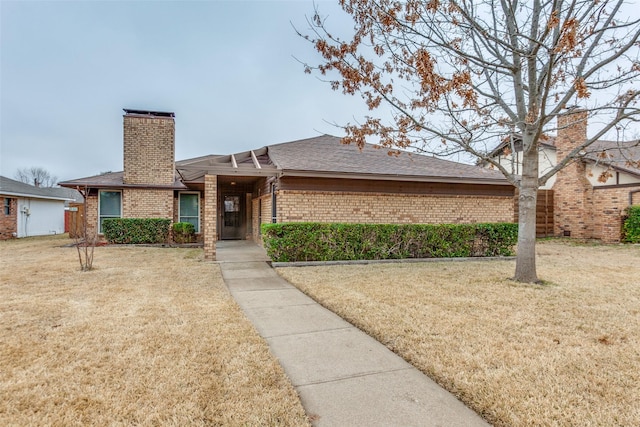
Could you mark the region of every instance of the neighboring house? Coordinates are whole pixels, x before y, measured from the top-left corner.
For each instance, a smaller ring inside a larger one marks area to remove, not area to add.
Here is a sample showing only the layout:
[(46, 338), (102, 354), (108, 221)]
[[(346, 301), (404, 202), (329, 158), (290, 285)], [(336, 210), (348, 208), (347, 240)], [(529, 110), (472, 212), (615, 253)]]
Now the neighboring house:
[[(608, 243), (620, 242), (622, 223), (627, 207), (640, 204), (640, 144), (638, 140), (622, 142), (612, 141), (597, 141), (582, 152), (578, 158), (557, 173), (540, 190), (553, 190), (553, 209), (554, 235), (588, 239), (598, 239)], [(582, 110), (573, 110), (559, 118), (557, 136), (550, 138), (542, 143), (539, 151), (540, 169), (540, 177), (547, 172), (575, 148), (587, 140), (587, 112)], [(522, 146), (519, 139), (515, 138), (504, 141), (491, 153), (502, 165), (518, 174), (521, 166)]]
[(3, 201), (3, 209), (0, 218), (0, 240), (15, 238), (64, 233), (65, 205), (75, 200), (76, 193), (66, 188), (47, 188), (37, 187), (0, 176), (0, 197)]
[(86, 196), (88, 229), (101, 235), (102, 220), (113, 217), (157, 217), (192, 223), (204, 245), (206, 259), (215, 259), (215, 241), (223, 239), (252, 239), (260, 242), (260, 223), (313, 221), (324, 222), (402, 223), (513, 222), (513, 188), (499, 172), (416, 154), (390, 155), (387, 150), (368, 145), (361, 150), (353, 146), (341, 144), (340, 138), (327, 135), (264, 147), (236, 154), (206, 156), (174, 162), (174, 113), (124, 110), (124, 171), (62, 182), (61, 186), (77, 189)]

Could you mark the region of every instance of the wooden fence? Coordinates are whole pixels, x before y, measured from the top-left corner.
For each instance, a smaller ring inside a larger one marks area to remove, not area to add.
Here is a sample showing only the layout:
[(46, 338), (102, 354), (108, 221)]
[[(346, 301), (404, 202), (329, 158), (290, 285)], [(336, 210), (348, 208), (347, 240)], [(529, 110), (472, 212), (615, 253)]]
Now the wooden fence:
[(84, 204), (78, 203), (70, 203), (69, 210), (65, 211), (65, 232), (68, 232), (70, 238), (79, 238), (83, 237)]

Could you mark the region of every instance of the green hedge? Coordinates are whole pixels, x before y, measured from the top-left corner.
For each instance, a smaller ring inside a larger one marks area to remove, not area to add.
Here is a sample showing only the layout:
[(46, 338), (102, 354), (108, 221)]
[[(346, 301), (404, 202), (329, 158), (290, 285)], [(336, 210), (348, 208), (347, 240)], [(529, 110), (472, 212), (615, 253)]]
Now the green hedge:
[(262, 231), (265, 247), (270, 258), (277, 262), (309, 261), (361, 260), (420, 258), (508, 256), (515, 254), (513, 248), (517, 241), (518, 224), (509, 223), (455, 224), (432, 225), (416, 224), (393, 225), (389, 224), (303, 223), (262, 224)]
[(173, 224), (172, 228), (173, 230), (173, 240), (177, 243), (190, 243), (194, 241), (195, 235), (195, 228), (193, 224), (186, 222), (178, 222)]
[(102, 226), (105, 237), (109, 243), (124, 244), (143, 244), (164, 243), (168, 241), (171, 220), (162, 218), (109, 218), (104, 220)]
[(624, 241), (630, 243), (640, 243), (640, 205), (636, 205), (628, 208), (627, 212), (628, 216), (624, 223), (623, 227)]

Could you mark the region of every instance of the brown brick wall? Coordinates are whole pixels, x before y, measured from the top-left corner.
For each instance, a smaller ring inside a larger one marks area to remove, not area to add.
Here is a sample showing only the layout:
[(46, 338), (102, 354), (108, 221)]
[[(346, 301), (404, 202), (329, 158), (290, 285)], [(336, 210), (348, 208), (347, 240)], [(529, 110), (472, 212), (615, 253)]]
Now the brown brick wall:
[(217, 222), (217, 176), (213, 175), (205, 175), (204, 202), (204, 215), (202, 220), (202, 224), (204, 233), (204, 255), (206, 260), (216, 260)]
[(170, 117), (158, 117), (126, 114), (124, 118), (124, 139), (124, 184), (170, 185), (174, 182), (175, 164), (174, 165), (175, 147), (174, 138), (175, 132), (174, 119)]
[(98, 224), (98, 194), (96, 193), (86, 197), (86, 205), (87, 227), (87, 237), (90, 239), (97, 234)]
[(166, 218), (173, 219), (173, 191), (164, 189), (122, 189), (122, 218)]
[(4, 209), (4, 205), (6, 197), (2, 196), (4, 197), (0, 197), (2, 208), (0, 212), (0, 240), (6, 240), (14, 238), (14, 233), (17, 233), (17, 198), (9, 198), (10, 202), (10, 211), (9, 215), (5, 215)]
[(403, 223), (465, 223), (488, 222), (512, 222), (514, 217), (512, 196), (467, 196), (445, 195), (417, 195), (413, 194), (401, 195), (378, 193), (319, 192), (301, 191), (282, 191), (278, 191), (278, 222), (303, 222), (307, 221), (320, 222)]
[(260, 225), (266, 223), (272, 223), (271, 214), (271, 196), (267, 195), (252, 200), (252, 216), (253, 240), (259, 242), (261, 241), (260, 230)]
[[(122, 197), (122, 218), (168, 218), (173, 219), (173, 209), (174, 203), (172, 190), (156, 189), (121, 189)], [(89, 237), (93, 236), (97, 231), (98, 217), (98, 192), (90, 195), (86, 198), (87, 206), (87, 230)]]
[[(554, 193), (554, 212), (555, 234), (559, 236), (568, 236), (581, 239), (599, 239), (606, 243), (612, 243), (619, 242), (621, 237), (622, 219), (629, 204), (629, 193), (640, 187), (593, 187), (588, 180), (585, 162), (577, 160), (558, 172), (556, 181), (553, 187)], [(558, 134), (556, 141), (558, 160), (562, 160), (570, 151), (587, 138), (587, 113), (581, 109), (558, 118)]]
[[(636, 187), (602, 188), (596, 188), (593, 192), (592, 196), (593, 202), (593, 215), (594, 221), (593, 234), (590, 238), (599, 239), (606, 243), (616, 243), (621, 241), (622, 219), (626, 214), (626, 210), (629, 205), (629, 195), (631, 191), (640, 190), (640, 186)], [(640, 193), (636, 193), (633, 198), (633, 204), (640, 204)]]

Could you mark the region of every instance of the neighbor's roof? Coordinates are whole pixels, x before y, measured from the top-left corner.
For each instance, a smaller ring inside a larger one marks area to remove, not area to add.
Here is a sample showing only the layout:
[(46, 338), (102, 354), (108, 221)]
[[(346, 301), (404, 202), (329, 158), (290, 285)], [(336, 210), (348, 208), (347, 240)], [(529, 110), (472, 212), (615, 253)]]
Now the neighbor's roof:
[(388, 149), (376, 147), (367, 143), (361, 151), (357, 146), (342, 144), (341, 138), (327, 135), (317, 137), (266, 146), (259, 149), (225, 156), (217, 155), (207, 156), (176, 162), (176, 167), (187, 181), (198, 181), (207, 173), (222, 175), (241, 175), (262, 176), (267, 175), (347, 178), (437, 182), (484, 183), (503, 185), (510, 185), (499, 172), (479, 167), (408, 152), (402, 152), (398, 155), (390, 155)]
[(1, 176), (0, 177), (0, 195), (8, 196), (54, 200), (69, 201), (75, 201), (76, 199), (67, 189), (61, 188), (50, 188), (38, 187)]
[[(622, 142), (616, 141), (611, 141), (599, 140), (587, 147), (584, 159), (599, 164), (612, 167), (617, 170), (628, 173), (633, 175), (640, 176), (640, 140)], [(489, 153), (490, 158), (502, 154), (510, 141), (505, 140)], [(545, 142), (541, 142), (541, 146), (552, 150), (556, 150), (555, 142), (556, 137), (552, 136)]]
[(640, 177), (640, 140), (621, 142), (615, 141), (595, 141), (587, 150), (586, 159), (596, 163), (606, 165), (620, 171), (635, 175)]

